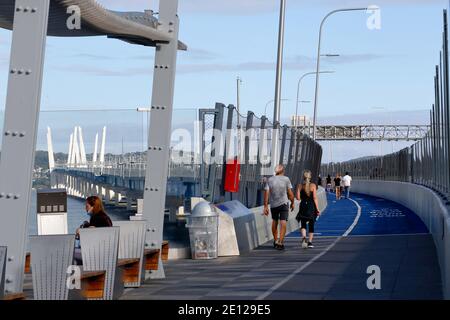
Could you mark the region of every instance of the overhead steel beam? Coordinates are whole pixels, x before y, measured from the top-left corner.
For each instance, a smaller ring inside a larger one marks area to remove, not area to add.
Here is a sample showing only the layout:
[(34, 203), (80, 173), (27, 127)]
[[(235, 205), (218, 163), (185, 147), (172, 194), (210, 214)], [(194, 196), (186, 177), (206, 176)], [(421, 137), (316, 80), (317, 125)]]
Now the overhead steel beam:
[(430, 129), (430, 125), (328, 125), (326, 126), (321, 126), (317, 127), (317, 135), (316, 140), (321, 141), (400, 141), (416, 141), (422, 139)]

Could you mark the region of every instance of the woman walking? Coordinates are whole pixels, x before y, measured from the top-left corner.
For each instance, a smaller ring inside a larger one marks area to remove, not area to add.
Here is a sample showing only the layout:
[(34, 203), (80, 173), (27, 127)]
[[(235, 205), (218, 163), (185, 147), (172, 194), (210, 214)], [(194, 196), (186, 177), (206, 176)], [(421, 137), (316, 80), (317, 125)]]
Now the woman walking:
[(340, 200), (341, 198), (341, 176), (338, 172), (336, 175), (336, 178), (334, 180), (335, 186), (336, 200)]
[[(297, 200), (301, 200), (300, 205), (299, 212), (297, 216), (297, 220), (301, 225), (300, 231), (302, 235), (302, 240), (301, 244), (302, 248), (314, 248), (313, 243), (314, 232), (315, 224), (317, 218), (320, 214), (318, 209), (317, 190), (315, 183), (311, 183), (312, 176), (311, 171), (307, 170), (303, 174), (303, 184), (298, 185), (296, 195)], [(307, 241), (306, 233), (307, 225), (309, 230), (309, 236)]]

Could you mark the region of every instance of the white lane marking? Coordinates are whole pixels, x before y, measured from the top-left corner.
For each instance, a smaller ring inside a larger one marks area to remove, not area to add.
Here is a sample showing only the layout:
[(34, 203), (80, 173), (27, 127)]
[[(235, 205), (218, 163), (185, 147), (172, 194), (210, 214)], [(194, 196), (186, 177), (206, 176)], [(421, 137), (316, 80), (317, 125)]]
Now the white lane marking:
[(299, 273), (301, 272), (308, 267), (334, 247), (341, 238), (342, 237), (338, 237), (331, 245), (318, 255), (316, 256), (305, 264), (300, 267), (293, 272), (284, 279), (275, 285), (264, 293), (257, 297), (256, 300), (263, 300), (269, 296), (275, 291), (289, 281), (295, 276)]
[(349, 237), (347, 236), (351, 233), (358, 223), (361, 216), (362, 209), (358, 202), (350, 198), (348, 199), (353, 202), (357, 207), (358, 211), (357, 210), (357, 214), (353, 223), (349, 228), (343, 235), (343, 237)]
[(358, 209), (357, 217), (355, 219), (353, 223), (349, 228), (344, 234), (343, 236), (339, 237), (332, 243), (322, 252), (306, 263), (294, 271), (284, 279), (256, 298), (256, 300), (263, 300), (269, 296), (275, 291), (285, 284), (298, 274), (314, 263), (317, 260), (330, 251), (343, 237), (347, 237), (350, 232), (351, 232), (358, 222), (359, 218), (361, 215), (361, 207), (355, 200), (349, 199), (355, 203)]

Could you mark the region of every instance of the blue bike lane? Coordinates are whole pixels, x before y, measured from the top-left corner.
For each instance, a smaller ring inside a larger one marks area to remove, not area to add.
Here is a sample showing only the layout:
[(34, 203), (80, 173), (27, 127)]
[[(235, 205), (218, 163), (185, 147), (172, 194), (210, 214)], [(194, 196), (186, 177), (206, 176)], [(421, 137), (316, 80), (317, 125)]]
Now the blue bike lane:
[[(317, 220), (315, 236), (334, 236), (391, 235), (416, 234), (428, 234), (427, 227), (416, 214), (407, 208), (397, 203), (388, 200), (361, 194), (351, 194), (351, 199), (346, 199), (336, 200), (335, 194), (327, 193), (328, 205), (326, 209)], [(300, 237), (299, 230), (290, 234), (288, 237)]]

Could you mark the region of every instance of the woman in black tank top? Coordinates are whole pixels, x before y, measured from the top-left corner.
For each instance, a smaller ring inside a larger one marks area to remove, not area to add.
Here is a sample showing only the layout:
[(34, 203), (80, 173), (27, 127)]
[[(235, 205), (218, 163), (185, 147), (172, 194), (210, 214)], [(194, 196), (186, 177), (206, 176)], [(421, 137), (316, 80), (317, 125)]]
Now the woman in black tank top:
[[(297, 191), (296, 199), (301, 201), (300, 204), (299, 211), (296, 218), (299, 223), (301, 224), (300, 231), (302, 235), (302, 242), (301, 244), (302, 248), (312, 248), (314, 247), (312, 243), (314, 235), (314, 231), (316, 219), (320, 214), (318, 209), (317, 192), (317, 188), (315, 184), (311, 182), (312, 175), (310, 171), (306, 170), (303, 174), (304, 184), (298, 186)], [(309, 230), (309, 241), (306, 240), (306, 230), (308, 224)]]

